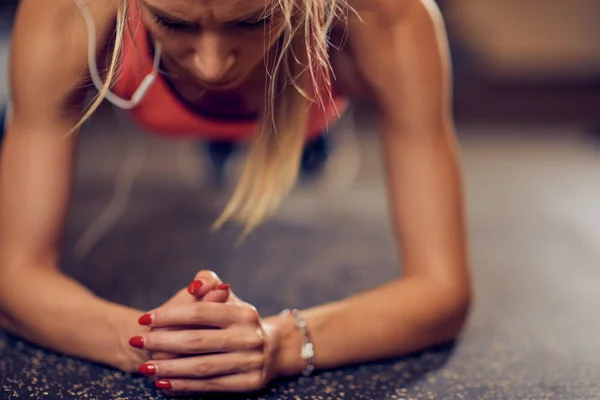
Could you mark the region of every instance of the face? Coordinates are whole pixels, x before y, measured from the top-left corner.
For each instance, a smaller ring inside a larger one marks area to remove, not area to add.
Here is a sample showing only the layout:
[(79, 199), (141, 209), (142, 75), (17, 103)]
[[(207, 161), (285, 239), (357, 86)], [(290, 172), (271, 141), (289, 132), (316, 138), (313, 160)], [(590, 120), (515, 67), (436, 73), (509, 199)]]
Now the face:
[(276, 42), (283, 29), (283, 21), (275, 7), (275, 0), (138, 0), (143, 20), (150, 34), (162, 47), (163, 62), (168, 71), (180, 80), (193, 81), (207, 89), (218, 90), (232, 89), (240, 85), (259, 64), (264, 64), (266, 54)]

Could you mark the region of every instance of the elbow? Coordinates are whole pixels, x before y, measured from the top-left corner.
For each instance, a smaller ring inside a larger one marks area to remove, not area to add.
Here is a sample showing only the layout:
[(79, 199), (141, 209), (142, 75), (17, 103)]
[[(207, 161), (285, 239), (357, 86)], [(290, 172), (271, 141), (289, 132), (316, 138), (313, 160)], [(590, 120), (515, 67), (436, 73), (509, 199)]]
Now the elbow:
[(473, 295), (471, 287), (466, 285), (463, 287), (457, 287), (443, 291), (439, 298), (440, 309), (438, 331), (442, 333), (442, 342), (449, 342), (457, 340), (465, 328), (467, 324), (471, 311), (473, 303)]
[(0, 304), (0, 329), (1, 329), (13, 335), (18, 336), (22, 336), (21, 330), (18, 327), (17, 321), (16, 321), (7, 314), (3, 312)]
[(14, 318), (15, 313), (11, 311), (10, 303), (6, 297), (8, 290), (0, 284), (0, 329), (17, 336), (21, 336), (21, 330), (19, 326), (18, 322), (16, 318)]
[(451, 340), (457, 339), (460, 334), (464, 329), (467, 324), (469, 316), (471, 311), (472, 303), (472, 294), (470, 290), (465, 290), (465, 293), (462, 293), (456, 301), (451, 311), (451, 316), (449, 326), (449, 330), (451, 334)]
[(452, 279), (446, 276), (441, 279), (437, 277), (428, 276), (419, 279), (419, 286), (422, 291), (422, 299), (418, 317), (416, 317), (419, 322), (416, 327), (415, 335), (423, 339), (428, 346), (446, 344), (456, 341), (464, 330), (468, 322), (473, 304), (473, 292), (468, 280), (462, 280)]
[[(6, 298), (5, 294), (9, 291), (1, 284), (0, 285), (0, 329), (1, 329), (16, 336), (22, 336), (21, 333), (22, 333), (17, 319), (12, 316), (16, 313), (11, 312), (11, 307), (9, 307), (10, 302)], [(0, 282), (2, 282), (2, 278), (0, 276)]]

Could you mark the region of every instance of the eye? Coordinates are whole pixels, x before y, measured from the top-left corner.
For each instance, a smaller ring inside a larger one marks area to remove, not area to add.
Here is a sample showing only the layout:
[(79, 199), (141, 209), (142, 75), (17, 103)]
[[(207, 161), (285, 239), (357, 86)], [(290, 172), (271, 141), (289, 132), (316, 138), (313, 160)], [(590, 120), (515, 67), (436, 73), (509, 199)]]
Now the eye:
[(186, 23), (168, 20), (158, 16), (154, 16), (155, 21), (158, 27), (162, 29), (176, 31), (188, 31), (195, 30), (196, 27)]
[(271, 21), (271, 16), (264, 18), (257, 21), (239, 21), (235, 24), (238, 26), (247, 29), (255, 29), (262, 28), (268, 23)]

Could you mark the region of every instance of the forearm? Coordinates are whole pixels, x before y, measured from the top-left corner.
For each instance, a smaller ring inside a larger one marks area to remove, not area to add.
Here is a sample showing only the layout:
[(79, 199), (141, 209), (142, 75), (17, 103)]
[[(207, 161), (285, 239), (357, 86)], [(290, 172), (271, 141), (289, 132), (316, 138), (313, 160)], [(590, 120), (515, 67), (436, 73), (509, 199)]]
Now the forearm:
[(140, 311), (109, 302), (96, 296), (77, 282), (57, 271), (46, 268), (37, 268), (29, 267), (2, 273), (0, 281), (0, 306), (3, 315), (0, 322), (3, 329), (43, 347), (62, 353), (129, 371), (148, 357), (145, 353), (131, 348), (128, 344), (128, 338), (144, 330), (136, 322)]
[[(400, 356), (452, 340), (458, 333), (462, 327), (468, 311), (469, 295), (467, 289), (461, 290), (447, 286), (438, 285), (424, 279), (414, 278), (405, 278), (341, 301), (320, 306), (302, 311), (302, 315), (306, 321), (314, 344), (315, 354), (315, 364), (318, 369), (336, 368), (341, 366)], [(299, 375), (304, 367), (304, 362), (300, 357), (302, 338), (292, 318), (276, 316), (265, 319), (267, 323), (271, 323), (279, 329), (283, 338), (278, 362), (281, 376)]]
[[(317, 368), (335, 368), (340, 366), (407, 354), (450, 340), (456, 336), (464, 323), (470, 302), (471, 288), (462, 206), (461, 182), (456, 154), (449, 134), (424, 135), (414, 134), (396, 134), (390, 127), (384, 129), (386, 140), (386, 168), (388, 175), (392, 219), (397, 231), (398, 249), (402, 249), (402, 266), (403, 278), (367, 292), (359, 294), (344, 300), (303, 311), (315, 348), (315, 363)], [(291, 318), (274, 317), (267, 320), (280, 328), (283, 337), (280, 364), (283, 375), (294, 375), (302, 371), (304, 365), (300, 355), (302, 339)]]

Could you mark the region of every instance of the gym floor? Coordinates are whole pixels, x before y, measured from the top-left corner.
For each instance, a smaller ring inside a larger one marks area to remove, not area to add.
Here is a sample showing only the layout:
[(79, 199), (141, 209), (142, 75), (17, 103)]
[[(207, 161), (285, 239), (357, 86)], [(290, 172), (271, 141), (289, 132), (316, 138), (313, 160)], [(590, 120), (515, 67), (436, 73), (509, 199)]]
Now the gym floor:
[[(476, 297), (472, 315), (462, 337), (452, 345), (394, 360), (319, 373), (314, 377), (278, 381), (268, 390), (246, 399), (339, 398), (374, 399), (600, 399), (600, 302), (597, 297), (600, 278), (600, 150), (585, 124), (460, 122), (458, 126), (464, 170), (471, 250)], [(214, 269), (236, 292), (266, 316), (288, 306), (300, 308), (335, 300), (392, 279), (399, 274), (388, 218), (375, 130), (369, 113), (357, 108), (354, 127), (348, 118), (332, 136), (337, 146), (329, 171), (321, 182), (301, 184), (276, 215), (239, 247), (233, 246), (238, 231), (231, 228), (212, 234), (209, 226), (221, 208), (228, 189), (207, 184), (205, 162), (196, 142), (168, 142), (136, 129), (104, 107), (82, 134), (76, 190), (68, 223), (64, 254), (64, 269), (102, 297), (143, 309), (153, 308), (186, 284), (198, 269)], [(3, 398), (124, 399), (163, 398), (146, 379), (48, 352), (0, 331), (0, 392)], [(126, 177), (130, 171), (138, 171), (120, 217), (98, 236), (88, 234), (112, 199), (118, 177)], [(7, 36), (0, 40), (0, 73), (5, 74)], [(0, 103), (6, 98), (6, 79), (0, 80)], [(339, 178), (347, 179), (344, 185), (333, 185)], [(355, 176), (347, 173), (357, 167)]]

